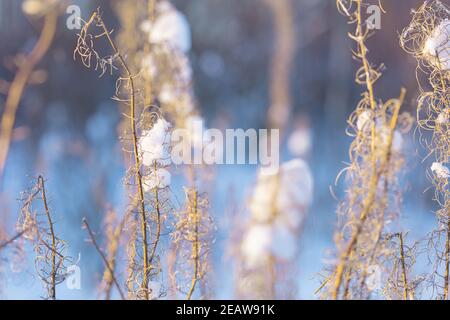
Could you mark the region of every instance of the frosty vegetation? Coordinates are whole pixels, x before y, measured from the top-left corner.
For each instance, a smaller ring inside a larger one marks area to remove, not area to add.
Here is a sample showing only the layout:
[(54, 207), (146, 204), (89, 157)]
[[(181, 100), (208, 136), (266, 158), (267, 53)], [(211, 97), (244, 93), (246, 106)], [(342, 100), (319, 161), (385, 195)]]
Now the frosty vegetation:
[[(195, 94), (192, 61), (193, 34), (188, 18), (169, 0), (114, 0), (112, 6), (118, 20), (118, 28), (113, 31), (100, 7), (84, 18), (74, 40), (73, 58), (79, 66), (91, 71), (89, 76), (115, 80), (113, 100), (121, 115), (115, 138), (121, 146), (122, 180), (125, 208), (109, 204), (97, 207), (101, 222), (93, 223), (88, 215), (79, 224), (93, 254), (97, 255), (103, 269), (97, 283), (100, 298), (108, 300), (215, 299), (215, 285), (220, 279), (215, 270), (217, 257), (228, 259), (233, 296), (240, 299), (293, 299), (298, 297), (299, 287), (298, 278), (304, 263), (300, 257), (303, 246), (303, 232), (309, 217), (316, 214), (314, 168), (308, 157), (315, 147), (312, 126), (305, 120), (293, 122), (293, 100), (289, 91), (293, 77), (289, 72), (294, 60), (294, 17), (290, 0), (263, 0), (273, 20), (275, 47), (269, 73), (268, 95), (270, 104), (263, 116), (269, 128), (208, 128)], [(382, 80), (383, 64), (372, 60), (368, 52), (382, 49), (370, 46), (370, 39), (376, 31), (364, 20), (365, 10), (372, 2), (368, 0), (337, 0), (337, 9), (353, 29), (348, 35), (353, 46), (348, 52), (357, 67), (354, 81), (361, 89), (360, 101), (356, 103), (347, 121), (347, 133), (351, 140), (344, 168), (338, 173), (331, 191), (337, 202), (333, 247), (323, 255), (325, 263), (314, 295), (321, 299), (413, 299), (427, 298), (448, 300), (450, 280), (450, 123), (450, 8), (440, 0), (426, 1), (412, 11), (411, 22), (400, 34), (400, 46), (417, 61), (418, 97), (415, 116), (406, 111), (407, 91), (398, 83), (398, 95), (384, 101), (377, 83)], [(61, 285), (71, 280), (76, 262), (59, 226), (67, 217), (62, 213), (53, 212), (46, 180), (41, 175), (20, 196), (21, 206), (13, 232), (0, 224), (0, 272), (7, 263), (15, 270), (27, 269), (31, 259), (36, 277), (42, 284), (42, 299), (59, 300)], [(65, 10), (60, 0), (24, 0), (21, 9), (33, 21), (43, 21), (39, 38), (8, 87), (0, 135), (0, 178), (3, 174), (12, 138), (17, 110), (34, 70), (50, 48), (57, 30), (57, 18)], [(407, 142), (414, 131), (415, 126), (427, 169), (423, 174), (429, 181), (435, 206), (436, 226), (424, 239), (413, 240), (400, 218), (404, 210), (405, 172), (409, 171)], [(240, 202), (235, 200), (231, 191), (217, 190), (216, 172), (221, 165), (252, 165), (255, 171), (250, 189)], [(212, 210), (217, 191), (225, 198), (224, 209), (233, 212), (225, 217)], [(417, 270), (417, 262), (424, 257), (428, 263), (425, 272)], [(217, 251), (216, 237), (226, 244), (227, 250)], [(230, 228), (223, 231), (224, 218), (229, 219)]]

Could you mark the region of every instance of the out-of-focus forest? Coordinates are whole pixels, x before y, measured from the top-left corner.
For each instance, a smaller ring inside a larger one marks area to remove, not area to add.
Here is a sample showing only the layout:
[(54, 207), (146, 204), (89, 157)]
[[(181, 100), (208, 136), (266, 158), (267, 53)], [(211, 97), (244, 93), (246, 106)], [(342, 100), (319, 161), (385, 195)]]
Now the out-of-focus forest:
[[(298, 157), (308, 166), (313, 185), (311, 204), (304, 208), (304, 220), (293, 242), (297, 251), (292, 257), (295, 265), (286, 271), (294, 288), (272, 298), (318, 299), (321, 294), (316, 292), (326, 277), (323, 272), (336, 262), (333, 258), (339, 200), (346, 197), (346, 179), (335, 180), (339, 173), (349, 162), (349, 148), (354, 138), (346, 133), (349, 118), (357, 106), (366, 87), (355, 83), (355, 74), (361, 65), (351, 56), (356, 44), (348, 35), (356, 28), (337, 10), (335, 1), (325, 0), (254, 0), (171, 0), (172, 5), (187, 18), (191, 32), (192, 46), (185, 54), (192, 68), (192, 88), (196, 106), (208, 128), (281, 128), (281, 164)], [(0, 183), (0, 221), (3, 241), (15, 235), (27, 193), (42, 174), (55, 229), (66, 245), (66, 252), (81, 271), (81, 289), (71, 291), (63, 282), (57, 286), (58, 299), (94, 299), (103, 297), (100, 284), (105, 281), (105, 266), (81, 220), (85, 217), (102, 250), (106, 253), (111, 240), (104, 236), (106, 213), (113, 210), (120, 218), (130, 205), (127, 171), (130, 162), (121, 137), (123, 128), (123, 104), (114, 100), (117, 74), (101, 73), (85, 68), (79, 55), (74, 54), (80, 29), (69, 30), (66, 26), (67, 13), (61, 9), (54, 38), (47, 52), (35, 67), (18, 105), (8, 153)], [(255, 186), (259, 180), (258, 165), (219, 165), (207, 169), (203, 190), (208, 198), (208, 213), (214, 220), (208, 258), (208, 278), (194, 291), (193, 298), (218, 298), (257, 297), (245, 292), (236, 263), (244, 226), (250, 219)], [(382, 0), (381, 27), (366, 41), (368, 59), (375, 65), (383, 63), (382, 76), (374, 85), (377, 101), (398, 97), (401, 86), (407, 90), (400, 112), (408, 112), (415, 118), (420, 89), (416, 76), (417, 60), (400, 47), (399, 41), (402, 31), (412, 20), (411, 10), (423, 4), (420, 0)], [(436, 223), (433, 193), (426, 172), (431, 163), (414, 127), (402, 135), (404, 158), (403, 173), (395, 180), (402, 195), (393, 229), (399, 230), (412, 241), (425, 238)], [(22, 1), (0, 0), (0, 113), (4, 112), (9, 86), (21, 65), (36, 43), (43, 27), (43, 18), (24, 14)], [(36, 272), (35, 248), (0, 250), (0, 290), (2, 298), (38, 299), (48, 294)], [(128, 26), (124, 24), (127, 7), (145, 11), (145, 1), (123, 0), (69, 0), (66, 6), (74, 4), (81, 8), (81, 17), (85, 23), (98, 7), (104, 22), (127, 62), (135, 59), (133, 48), (119, 46), (126, 41), (121, 34)], [(171, 228), (167, 227), (162, 234), (160, 260), (164, 290), (163, 298), (183, 298), (187, 290), (171, 291), (170, 280)], [(181, 207), (189, 196), (180, 173), (169, 188), (172, 207)], [(415, 272), (420, 274), (430, 269), (425, 258), (418, 261)], [(125, 283), (127, 270), (117, 268), (118, 285)], [(127, 255), (124, 249), (115, 262), (126, 264)], [(168, 225), (177, 210), (167, 209)], [(120, 298), (113, 283), (112, 298)], [(363, 1), (377, 6), (379, 1)], [(161, 99), (155, 98), (151, 103), (158, 104)], [(102, 44), (102, 51), (108, 51), (107, 45)], [(424, 297), (433, 295), (425, 289)], [(142, 275), (138, 275), (135, 281), (140, 283)], [(283, 239), (276, 245), (283, 246)]]

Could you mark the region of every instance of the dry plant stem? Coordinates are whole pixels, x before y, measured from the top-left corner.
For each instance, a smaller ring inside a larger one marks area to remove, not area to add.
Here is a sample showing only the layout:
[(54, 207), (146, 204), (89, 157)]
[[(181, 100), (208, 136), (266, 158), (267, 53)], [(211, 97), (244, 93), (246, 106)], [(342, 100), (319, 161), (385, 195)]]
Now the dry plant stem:
[(139, 206), (139, 211), (141, 219), (141, 224), (143, 260), (143, 277), (141, 287), (144, 291), (144, 296), (145, 300), (149, 300), (148, 285), (149, 281), (148, 277), (149, 269), (148, 250), (147, 227), (147, 220), (145, 210), (145, 202), (142, 181), (142, 177), (140, 169), (141, 166), (139, 156), (137, 132), (136, 128), (135, 107), (135, 88), (133, 76), (130, 71), (123, 57), (117, 48), (111, 37), (109, 32), (99, 14), (95, 12), (90, 20), (97, 18), (102, 29), (110, 45), (113, 50), (126, 74), (130, 87), (130, 124), (132, 132), (133, 153), (135, 165), (135, 177), (138, 188)]
[[(7, 96), (11, 87), (11, 83), (2, 79), (0, 79), (0, 94)], [(29, 79), (26, 84), (26, 85), (30, 85), (37, 84), (33, 81), (32, 80), (32, 75), (30, 75)]]
[(269, 264), (270, 284), (269, 289), (270, 287), (270, 291), (268, 295), (271, 299), (275, 299), (276, 297), (277, 292), (276, 291), (276, 285), (278, 276), (277, 275), (277, 264), (276, 259), (273, 254), (270, 255)]
[(198, 195), (197, 190), (194, 190), (193, 197), (193, 204), (191, 214), (192, 212), (192, 218), (194, 221), (194, 239), (192, 247), (192, 255), (194, 262), (194, 272), (191, 283), (191, 286), (186, 298), (186, 300), (190, 300), (195, 289), (199, 276), (199, 237), (198, 235), (199, 231), (198, 202)]
[[(450, 10), (447, 5), (446, 1), (433, 0), (426, 1), (417, 9), (413, 13), (413, 18), (408, 27), (403, 30), (400, 43), (404, 50), (415, 57), (418, 63), (417, 70), (427, 77), (432, 90), (428, 91), (423, 90), (417, 71), (416, 76), (420, 90), (419, 105), (417, 109), (417, 117), (419, 128), (432, 132), (431, 141), (424, 140), (429, 153), (427, 157), (433, 155), (437, 163), (447, 163), (449, 158), (448, 123), (448, 71), (445, 65), (446, 54), (448, 53), (448, 28), (440, 29), (438, 36), (435, 32), (440, 24), (448, 21)], [(439, 229), (432, 232), (431, 244), (435, 250), (435, 269), (431, 274), (433, 288), (438, 287), (439, 297), (445, 300), (449, 299), (450, 254), (450, 221), (448, 179), (437, 176), (433, 182), (435, 195), (434, 199), (441, 208), (439, 216)], [(426, 50), (428, 41), (434, 44), (434, 58), (431, 50)], [(438, 113), (444, 115), (446, 120), (440, 124)], [(444, 280), (442, 286), (437, 284), (435, 276)], [(434, 239), (435, 232), (439, 233), (438, 239)], [(441, 230), (441, 224), (448, 230)], [(443, 267), (442, 273), (439, 269)], [(441, 252), (441, 244), (443, 247)]]
[(42, 199), (49, 227), (50, 234), (52, 243), (51, 248), (52, 255), (51, 256), (51, 286), (50, 291), (49, 298), (55, 300), (56, 298), (56, 256), (57, 252), (56, 243), (56, 238), (48, 204), (46, 196), (45, 183), (43, 177), (39, 175), (38, 182), (39, 188), (41, 191)]
[[(450, 265), (450, 212), (447, 212), (447, 232), (446, 236), (445, 253), (445, 264), (444, 279), (443, 298), (444, 300), (448, 300), (449, 289)], [(441, 74), (441, 81), (442, 89), (445, 93), (447, 89), (445, 82), (445, 80), (442, 73)], [(447, 99), (444, 97), (445, 104), (448, 105)]]
[[(363, 31), (363, 25), (361, 8), (362, 6), (362, 0), (357, 0), (357, 22), (356, 35), (355, 39), (358, 44), (359, 54), (362, 61), (365, 74), (365, 81), (369, 96), (369, 100), (371, 111), (375, 114), (376, 103), (375, 101), (373, 83), (371, 72), (371, 68), (369, 62), (367, 58), (367, 48), (364, 41), (365, 41), (367, 35), (367, 31)], [(371, 132), (372, 137), (371, 142), (372, 162), (373, 174), (376, 174), (376, 166), (375, 145), (375, 134), (376, 126), (375, 121), (372, 121)]]
[(153, 22), (155, 18), (155, 0), (148, 0), (148, 12), (150, 21), (152, 21)]
[[(381, 241), (382, 236), (384, 227), (384, 216), (379, 217), (381, 220), (377, 226), (376, 239), (375, 243), (371, 251), (370, 258), (365, 265), (362, 274), (360, 278), (359, 285), (360, 290), (362, 291), (365, 285), (368, 274), (368, 270), (369, 266), (373, 265), (374, 261), (376, 257), (376, 253)], [(388, 190), (388, 181), (384, 180), (384, 193), (382, 198), (383, 202), (381, 208), (381, 212), (385, 212), (387, 206), (387, 202), (386, 198)], [(388, 156), (388, 163), (390, 160), (390, 156)]]
[(399, 245), (400, 247), (400, 259), (402, 270), (402, 278), (404, 290), (403, 291), (403, 299), (407, 301), (409, 294), (409, 290), (407, 278), (405, 261), (404, 244), (403, 239), (403, 235), (402, 233), (398, 233), (397, 235), (399, 239), (400, 243)]
[[(369, 266), (373, 264), (376, 257), (376, 252), (380, 244), (380, 243), (382, 236), (384, 224), (384, 217), (382, 217), (382, 220), (378, 226), (377, 235), (374, 247), (373, 248), (372, 253), (369, 260), (365, 266), (364, 267), (363, 273), (360, 281), (359, 286), (361, 290), (363, 289), (368, 275), (368, 270)], [(387, 191), (387, 181), (385, 181), (385, 183), (384, 190), (385, 194), (382, 199), (386, 199), (385, 198)], [(387, 204), (384, 200), (383, 206), (382, 212), (384, 212)]]
[(291, 101), (290, 88), (290, 73), (294, 56), (294, 46), (295, 42), (294, 27), (294, 22), (292, 6), (292, 0), (266, 0), (267, 5), (271, 8), (275, 30), (276, 38), (275, 52), (271, 64), (271, 78), (270, 82), (271, 100), (271, 104), (269, 112), (269, 122), (271, 126), (278, 128), (283, 128), (286, 124), (290, 110)]
[[(450, 212), (447, 212), (447, 232), (446, 236), (445, 253), (445, 264), (444, 279), (443, 298), (444, 300), (448, 300), (449, 289), (450, 267)], [(441, 81), (442, 89), (445, 93), (447, 90), (447, 88), (445, 80), (442, 72), (441, 73), (440, 79)], [(447, 106), (448, 102), (446, 96), (444, 96), (444, 101)], [(442, 69), (442, 67), (440, 64), (440, 68)], [(438, 59), (439, 61), (439, 56)]]
[(99, 254), (108, 270), (110, 272), (111, 278), (118, 290), (120, 296), (122, 300), (125, 300), (125, 297), (121, 288), (114, 274), (114, 271), (110, 263), (103, 252), (100, 248), (90, 227), (86, 218), (83, 218), (83, 225), (87, 231), (90, 239), (96, 250)]
[(322, 289), (329, 283), (334, 276), (336, 274), (332, 273), (331, 275), (326, 278), (326, 279), (322, 281), (319, 287), (315, 290), (314, 295), (315, 295), (319, 294)]
[[(146, 78), (145, 76), (145, 104), (146, 106), (151, 105), (153, 100), (152, 89), (152, 85), (151, 76), (147, 76)], [(148, 12), (148, 16), (149, 20), (153, 23), (154, 22), (155, 14), (155, 0), (148, 0), (147, 6)], [(149, 41), (147, 41), (144, 47), (144, 51), (146, 55), (151, 55), (151, 45)]]
[[(345, 265), (355, 246), (360, 233), (366, 220), (376, 196), (376, 189), (381, 173), (377, 174), (375, 146), (375, 137), (376, 123), (374, 118), (371, 125), (371, 156), (372, 172), (369, 193), (363, 204), (363, 211), (361, 214), (360, 219), (346, 249), (342, 255), (335, 272), (335, 281), (333, 286), (332, 297), (333, 299), (337, 299), (339, 291), (343, 278)], [(367, 88), (369, 103), (374, 117), (375, 115), (376, 101), (375, 101), (373, 84), (372, 71), (367, 56), (367, 48), (364, 41), (367, 39), (368, 31), (363, 29), (362, 6), (362, 0), (356, 0), (356, 28), (355, 35), (350, 37), (357, 43), (358, 47), (355, 56), (361, 60), (365, 76), (364, 81)], [(345, 298), (348, 294), (348, 286), (350, 278), (350, 274), (347, 274), (345, 288), (346, 292), (344, 296)]]
[(56, 10), (51, 10), (45, 17), (44, 27), (36, 44), (32, 51), (24, 59), (15, 76), (13, 81), (10, 86), (1, 121), (0, 138), (0, 182), (2, 179), (5, 166), (10, 146), (12, 134), (18, 107), (25, 88), (31, 74), (36, 66), (44, 56), (48, 50), (55, 36), (58, 15)]
[(450, 265), (450, 214), (448, 214), (447, 229), (446, 241), (445, 250), (445, 265), (444, 284), (443, 300), (448, 300), (449, 289)]
[(27, 228), (18, 233), (14, 236), (8, 240), (7, 240), (0, 244), (0, 250), (4, 249), (5, 248), (21, 237), (21, 236), (29, 230), (29, 228)]
[[(365, 222), (370, 212), (374, 202), (378, 183), (387, 166), (390, 152), (388, 151), (382, 160), (379, 171), (372, 175), (369, 187), (369, 192), (363, 203), (363, 209), (358, 222), (352, 234), (348, 244), (341, 256), (335, 272), (335, 279), (332, 290), (332, 299), (336, 300), (338, 297), (347, 261), (350, 255), (354, 249), (357, 243)], [(392, 133), (396, 127), (400, 108), (403, 103), (405, 95), (405, 91), (403, 88), (402, 90), (392, 117), (390, 127), (391, 133), (388, 138), (388, 150), (391, 150), (393, 136)]]
[[(156, 219), (156, 231), (155, 240), (152, 247), (150, 256), (149, 260), (150, 268), (152, 267), (152, 264), (155, 257), (157, 248), (160, 240), (161, 234), (161, 210), (159, 200), (159, 192), (157, 187), (154, 188), (155, 204), (155, 208), (157, 216)], [(154, 168), (156, 174), (157, 167), (157, 164), (155, 160), (154, 164)]]
[(111, 296), (111, 292), (114, 284), (114, 276), (113, 276), (116, 266), (116, 260), (117, 254), (119, 247), (119, 243), (123, 228), (125, 223), (125, 218), (120, 223), (114, 230), (113, 235), (111, 241), (108, 246), (109, 256), (108, 261), (109, 269), (107, 265), (107, 272), (105, 272), (106, 283), (105, 296), (105, 300), (110, 300)]
[[(129, 242), (129, 246), (127, 250), (128, 252), (127, 278), (127, 282), (128, 298), (131, 299), (133, 298), (133, 285), (132, 287), (133, 279), (134, 269), (136, 254), (136, 250), (137, 228), (134, 217), (132, 223), (127, 228), (131, 228), (129, 232), (130, 236)], [(135, 196), (133, 199), (132, 205), (130, 209), (126, 215), (132, 217), (132, 213), (137, 205), (138, 201)]]
[[(352, 278), (351, 276), (353, 271), (353, 268), (350, 267), (345, 276), (344, 292), (343, 296), (345, 300), (348, 300), (350, 297), (350, 282)], [(353, 251), (350, 255), (350, 260), (352, 259)]]

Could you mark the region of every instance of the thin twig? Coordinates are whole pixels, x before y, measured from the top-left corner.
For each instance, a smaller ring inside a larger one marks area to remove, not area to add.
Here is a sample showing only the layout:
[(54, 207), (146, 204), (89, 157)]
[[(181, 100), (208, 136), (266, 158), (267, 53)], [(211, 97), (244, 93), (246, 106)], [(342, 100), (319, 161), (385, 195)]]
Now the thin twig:
[[(109, 240), (108, 249), (108, 261), (110, 266), (112, 270), (115, 270), (116, 264), (116, 258), (119, 247), (119, 243), (123, 228), (125, 224), (126, 215), (115, 228), (112, 232), (112, 236), (107, 240)], [(108, 267), (106, 272), (105, 270), (104, 278), (106, 283), (105, 294), (105, 299), (110, 301), (112, 288), (114, 283), (111, 273)]]
[(0, 244), (0, 250), (1, 250), (8, 246), (18, 239), (30, 229), (28, 228), (27, 228), (18, 233), (14, 236), (8, 240), (7, 240)]
[(194, 190), (193, 195), (193, 202), (191, 211), (194, 224), (194, 239), (192, 247), (192, 255), (194, 262), (194, 271), (191, 283), (190, 289), (187, 295), (186, 300), (190, 300), (195, 289), (195, 287), (198, 281), (199, 275), (199, 227), (198, 206), (198, 197), (197, 190)]
[(445, 266), (444, 283), (443, 300), (448, 300), (449, 291), (449, 287), (450, 267), (450, 214), (447, 213), (448, 216), (447, 227), (446, 241), (445, 248)]
[(399, 247), (400, 253), (400, 259), (402, 270), (403, 293), (403, 299), (407, 301), (409, 293), (409, 289), (406, 271), (405, 256), (404, 250), (403, 235), (402, 233), (398, 233), (397, 235), (400, 241)]
[(119, 293), (122, 300), (125, 300), (125, 297), (121, 288), (114, 274), (114, 271), (105, 255), (99, 246), (91, 229), (86, 218), (83, 218), (83, 225), (87, 231), (90, 239), (96, 250), (99, 254), (103, 261), (106, 267), (110, 273), (112, 280), (117, 288)]
[[(51, 284), (49, 298), (55, 300), (56, 298), (56, 275), (57, 271), (56, 262), (56, 255), (57, 251), (56, 244), (56, 238), (54, 230), (53, 223), (48, 205), (45, 188), (45, 183), (43, 177), (39, 175), (38, 180), (38, 185), (41, 192), (42, 198), (43, 203), (48, 224), (52, 243), (51, 244)], [(45, 241), (44, 242), (46, 245)]]

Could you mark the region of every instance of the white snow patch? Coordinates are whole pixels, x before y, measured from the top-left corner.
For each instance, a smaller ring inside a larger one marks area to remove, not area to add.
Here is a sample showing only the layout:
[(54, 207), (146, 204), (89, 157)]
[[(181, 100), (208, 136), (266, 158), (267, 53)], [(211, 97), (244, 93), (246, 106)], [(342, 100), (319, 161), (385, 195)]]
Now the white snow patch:
[(191, 32), (188, 20), (187, 19), (184, 14), (179, 11), (167, 1), (158, 2), (157, 8), (158, 14), (154, 23), (152, 24), (146, 21), (141, 25), (141, 29), (149, 33), (149, 41), (154, 44), (163, 44), (165, 43), (186, 53), (191, 49)]
[(448, 179), (450, 176), (450, 172), (449, 168), (438, 162), (434, 162), (431, 167), (431, 171), (435, 173), (438, 178), (444, 179)]
[(170, 164), (170, 146), (171, 136), (169, 131), (171, 126), (169, 123), (160, 117), (150, 130), (143, 132), (139, 140), (139, 144), (142, 157), (142, 162), (144, 166), (154, 167), (155, 162), (159, 165), (166, 165)]
[(445, 70), (450, 70), (450, 19), (445, 19), (434, 29), (430, 36), (426, 41), (424, 47), (424, 53), (435, 58), (435, 63)]

